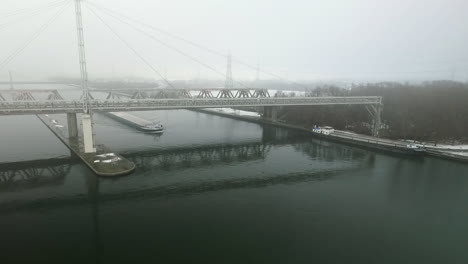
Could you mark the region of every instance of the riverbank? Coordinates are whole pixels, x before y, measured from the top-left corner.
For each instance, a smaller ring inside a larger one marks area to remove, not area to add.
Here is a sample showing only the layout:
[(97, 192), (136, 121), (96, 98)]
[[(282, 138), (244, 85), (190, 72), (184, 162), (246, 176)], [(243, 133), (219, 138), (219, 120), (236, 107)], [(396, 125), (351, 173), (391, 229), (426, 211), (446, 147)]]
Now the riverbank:
[(453, 152), (453, 147), (451, 152), (440, 149), (432, 149), (422, 152), (407, 148), (407, 142), (381, 138), (353, 133), (352, 132), (335, 130), (335, 132), (329, 135), (320, 134), (312, 132), (310, 128), (289, 124), (284, 122), (265, 119), (251, 115), (239, 115), (227, 112), (218, 111), (214, 111), (210, 109), (197, 109), (195, 111), (222, 116), (239, 120), (256, 123), (298, 130), (306, 132), (311, 134), (311, 136), (349, 145), (351, 145), (389, 153), (409, 155), (414, 156), (419, 156), (426, 155), (451, 160), (468, 163), (468, 155), (460, 155)]

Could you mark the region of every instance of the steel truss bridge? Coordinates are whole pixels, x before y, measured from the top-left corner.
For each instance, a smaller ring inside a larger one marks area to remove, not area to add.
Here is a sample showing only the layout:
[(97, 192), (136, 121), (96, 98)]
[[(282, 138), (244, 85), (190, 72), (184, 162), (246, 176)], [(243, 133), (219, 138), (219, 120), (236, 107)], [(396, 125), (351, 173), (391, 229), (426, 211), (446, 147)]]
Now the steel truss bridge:
[[(271, 97), (267, 89), (254, 89), (242, 88), (234, 89), (212, 88), (204, 89), (142, 89), (132, 90), (90, 89), (89, 107), (94, 110), (107, 112), (112, 111), (142, 111), (164, 109), (216, 108), (231, 107), (262, 106), (288, 106), (311, 105), (355, 105), (378, 106), (382, 105), (382, 97), (374, 96), (323, 97)], [(79, 113), (83, 111), (83, 99), (66, 99), (61, 93), (68, 90), (22, 90), (11, 89), (7, 90), (0, 90), (0, 115), (17, 115), (63, 113)]]

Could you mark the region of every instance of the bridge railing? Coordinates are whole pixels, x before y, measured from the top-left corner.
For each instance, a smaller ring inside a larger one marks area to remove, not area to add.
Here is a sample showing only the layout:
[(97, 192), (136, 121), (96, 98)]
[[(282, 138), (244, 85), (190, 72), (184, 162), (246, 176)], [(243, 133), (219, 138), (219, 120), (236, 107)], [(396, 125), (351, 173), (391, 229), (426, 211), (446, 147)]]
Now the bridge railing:
[[(381, 97), (370, 96), (364, 97), (279, 97), (257, 98), (191, 98), (169, 99), (132, 99), (128, 98), (124, 99), (97, 99), (89, 100), (89, 106), (93, 109), (101, 111), (131, 111), (146, 110), (169, 109), (198, 108), (236, 107), (249, 106), (282, 106), (305, 105), (372, 105), (381, 104)], [(81, 112), (83, 100), (44, 100), (40, 101), (26, 100), (20, 101), (0, 101), (0, 115), (15, 114), (30, 114), (53, 113)]]

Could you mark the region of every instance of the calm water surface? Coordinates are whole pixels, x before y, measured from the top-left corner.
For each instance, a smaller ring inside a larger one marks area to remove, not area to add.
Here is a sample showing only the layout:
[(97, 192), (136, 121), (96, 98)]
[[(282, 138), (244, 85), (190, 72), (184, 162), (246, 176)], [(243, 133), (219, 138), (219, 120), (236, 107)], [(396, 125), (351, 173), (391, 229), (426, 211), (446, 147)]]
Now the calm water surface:
[[(95, 116), (97, 141), (124, 155), (137, 164), (138, 168), (132, 175), (115, 179), (97, 178), (68, 151), (35, 116), (0, 117), (0, 263), (468, 263), (468, 165), (430, 158), (423, 159), (388, 155), (313, 139), (302, 133), (183, 110), (135, 113), (148, 119), (162, 121), (167, 131), (161, 136), (144, 134), (100, 115)], [(63, 116), (55, 116), (59, 122), (64, 123)]]

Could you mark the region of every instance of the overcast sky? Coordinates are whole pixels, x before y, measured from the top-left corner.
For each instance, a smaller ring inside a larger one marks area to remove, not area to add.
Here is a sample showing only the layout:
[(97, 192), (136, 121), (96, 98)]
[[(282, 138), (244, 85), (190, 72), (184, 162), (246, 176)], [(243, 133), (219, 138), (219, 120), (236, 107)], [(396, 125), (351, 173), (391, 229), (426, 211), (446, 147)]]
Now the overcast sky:
[[(93, 8), (107, 23), (157, 70), (171, 79), (189, 79), (198, 78), (223, 79), (222, 75), (216, 73), (149, 38), (103, 12), (103, 7), (154, 26), (224, 54), (230, 51), (235, 58), (253, 65), (259, 63), (261, 69), (295, 80), (351, 79), (360, 80), (396, 80), (449, 79), (468, 80), (468, 1), (464, 0), (239, 0), (232, 1), (215, 0), (88, 0), (83, 3), (84, 30), (89, 74), (90, 78), (133, 77), (158, 78), (157, 74), (120, 41), (88, 8)], [(2, 67), (2, 63), (38, 31), (63, 5), (55, 0), (3, 0), (0, 12), (0, 78), (6, 81), (10, 69), (15, 79), (41, 79), (56, 75), (79, 76), (78, 57), (73, 0), (68, 0), (68, 8), (7, 65)], [(137, 27), (220, 72), (225, 72), (226, 64), (225, 58), (210, 53), (142, 26)], [(233, 62), (233, 74), (235, 79), (255, 79), (255, 71)], [(17, 9), (42, 7), (51, 2), (58, 5), (47, 6), (37, 12), (24, 12), (14, 15)], [(262, 74), (259, 78), (266, 79), (272, 77)]]

